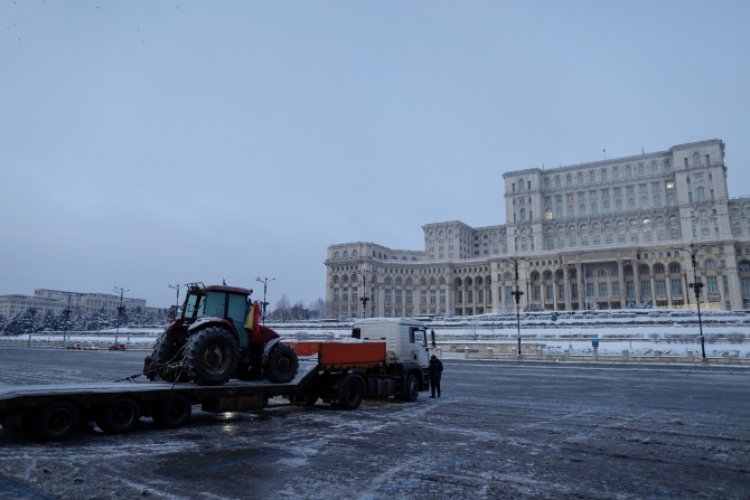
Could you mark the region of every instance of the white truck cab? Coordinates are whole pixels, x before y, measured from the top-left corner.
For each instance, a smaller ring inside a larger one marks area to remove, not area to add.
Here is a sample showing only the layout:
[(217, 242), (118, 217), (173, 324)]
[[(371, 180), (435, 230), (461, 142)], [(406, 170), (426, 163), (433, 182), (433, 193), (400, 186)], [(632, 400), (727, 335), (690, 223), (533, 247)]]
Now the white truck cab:
[(413, 319), (405, 318), (371, 318), (356, 321), (353, 327), (352, 337), (360, 339), (366, 342), (385, 342), (387, 354), (386, 363), (410, 364), (415, 363), (422, 368), (429, 366), (429, 346), (427, 332), (424, 323)]

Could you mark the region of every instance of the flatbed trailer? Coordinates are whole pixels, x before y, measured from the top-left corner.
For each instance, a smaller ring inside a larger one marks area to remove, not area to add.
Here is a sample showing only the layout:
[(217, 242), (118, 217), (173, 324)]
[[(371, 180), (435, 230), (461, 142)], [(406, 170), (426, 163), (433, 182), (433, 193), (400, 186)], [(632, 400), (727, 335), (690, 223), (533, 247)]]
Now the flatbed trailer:
[(56, 440), (65, 438), (74, 431), (77, 423), (94, 421), (105, 432), (114, 434), (127, 432), (133, 429), (141, 416), (152, 417), (156, 425), (163, 427), (179, 427), (189, 419), (194, 405), (200, 405), (202, 410), (212, 412), (240, 411), (261, 408), (274, 396), (289, 396), (307, 385), (318, 373), (316, 362), (305, 361), (301, 363), (297, 374), (293, 380), (285, 384), (276, 384), (265, 381), (245, 381), (233, 380), (219, 386), (200, 386), (192, 383), (140, 382), (129, 381), (90, 383), (35, 385), (0, 387), (0, 423), (4, 429), (24, 432), (45, 440)]
[(289, 342), (301, 358), (295, 378), (287, 383), (272, 383), (266, 380), (250, 381), (231, 380), (223, 385), (203, 386), (192, 383), (136, 382), (129, 378), (121, 382), (0, 387), (0, 424), (4, 429), (33, 435), (43, 440), (59, 440), (68, 437), (80, 423), (95, 422), (104, 433), (118, 434), (132, 430), (142, 416), (152, 417), (157, 426), (172, 428), (181, 426), (190, 418), (193, 406), (200, 405), (203, 411), (214, 412), (242, 411), (263, 408), (271, 397), (285, 396), (294, 404), (314, 405), (320, 399), (341, 409), (352, 410), (359, 406), (363, 398), (381, 398), (394, 397), (406, 401), (415, 401), (418, 392), (429, 388), (426, 371), (417, 365), (388, 364), (385, 342), (354, 343), (346, 342)]

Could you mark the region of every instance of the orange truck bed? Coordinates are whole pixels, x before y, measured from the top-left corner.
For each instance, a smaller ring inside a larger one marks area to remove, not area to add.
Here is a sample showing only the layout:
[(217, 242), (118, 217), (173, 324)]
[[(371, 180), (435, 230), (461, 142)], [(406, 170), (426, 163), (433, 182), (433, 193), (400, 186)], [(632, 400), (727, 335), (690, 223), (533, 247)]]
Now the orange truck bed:
[(325, 369), (354, 367), (365, 368), (380, 365), (385, 362), (386, 354), (386, 342), (353, 343), (347, 342), (329, 342), (301, 341), (299, 342), (287, 342), (294, 349), (298, 356), (312, 356), (317, 354), (320, 367)]

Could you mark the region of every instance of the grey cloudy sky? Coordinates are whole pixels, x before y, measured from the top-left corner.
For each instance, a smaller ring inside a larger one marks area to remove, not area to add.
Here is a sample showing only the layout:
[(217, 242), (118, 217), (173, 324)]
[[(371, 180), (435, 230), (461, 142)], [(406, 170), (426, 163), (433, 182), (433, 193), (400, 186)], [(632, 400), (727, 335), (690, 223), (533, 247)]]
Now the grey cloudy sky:
[(118, 285), (155, 306), (168, 306), (175, 296), (167, 284), (199, 281), (259, 287), (256, 276), (276, 277), (269, 290), (271, 303), (283, 293), (306, 304), (324, 295), (326, 246), (335, 242), (372, 241), (394, 248), (423, 249), (422, 224), (457, 219), (475, 227), (505, 223), (501, 175), (508, 170), (566, 165), (612, 157), (662, 150), (679, 143), (719, 137), (726, 142), (731, 196), (750, 195), (749, 178), (750, 1), (526, 1), (508, 2), (372, 1), (215, 1), (0, 0), (0, 235), (0, 293), (33, 293), (34, 287), (110, 293)]

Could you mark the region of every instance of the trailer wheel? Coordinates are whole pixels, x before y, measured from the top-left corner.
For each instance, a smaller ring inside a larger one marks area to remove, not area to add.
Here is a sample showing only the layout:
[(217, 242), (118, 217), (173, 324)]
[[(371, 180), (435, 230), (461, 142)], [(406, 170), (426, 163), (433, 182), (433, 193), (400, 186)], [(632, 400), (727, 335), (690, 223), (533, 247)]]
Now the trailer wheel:
[(0, 420), (3, 430), (6, 431), (19, 434), (25, 431), (24, 417), (23, 413), (17, 412), (11, 412), (13, 413), (4, 414)]
[(236, 340), (228, 330), (218, 327), (209, 327), (191, 336), (187, 347), (186, 360), (189, 377), (199, 385), (222, 385), (233, 375), (237, 367), (239, 359), (239, 349)]
[(279, 343), (275, 345), (269, 354), (265, 366), (263, 367), (264, 373), (271, 382), (278, 383), (285, 383), (289, 382), (293, 379), (297, 372), (299, 364), (298, 358), (294, 350), (287, 345)]
[(346, 410), (353, 410), (359, 407), (364, 396), (364, 386), (360, 376), (353, 374), (349, 374), (339, 381), (337, 388), (337, 407)]
[(37, 436), (44, 440), (60, 440), (65, 438), (71, 434), (77, 426), (79, 415), (78, 411), (74, 404), (68, 401), (57, 401), (45, 407), (37, 414), (33, 416), (33, 427)]
[(168, 428), (176, 428), (181, 426), (190, 418), (192, 410), (192, 405), (190, 401), (186, 396), (180, 394), (176, 394), (168, 397), (156, 406), (152, 415), (154, 422), (157, 426)]
[(418, 397), (418, 392), (419, 388), (417, 379), (413, 373), (408, 373), (404, 379), (404, 383), (400, 397), (401, 400), (407, 402), (415, 402)]
[(119, 434), (129, 432), (137, 425), (140, 415), (140, 407), (137, 401), (130, 397), (120, 397), (115, 399), (105, 406), (97, 417), (96, 422), (102, 431), (108, 434)]

